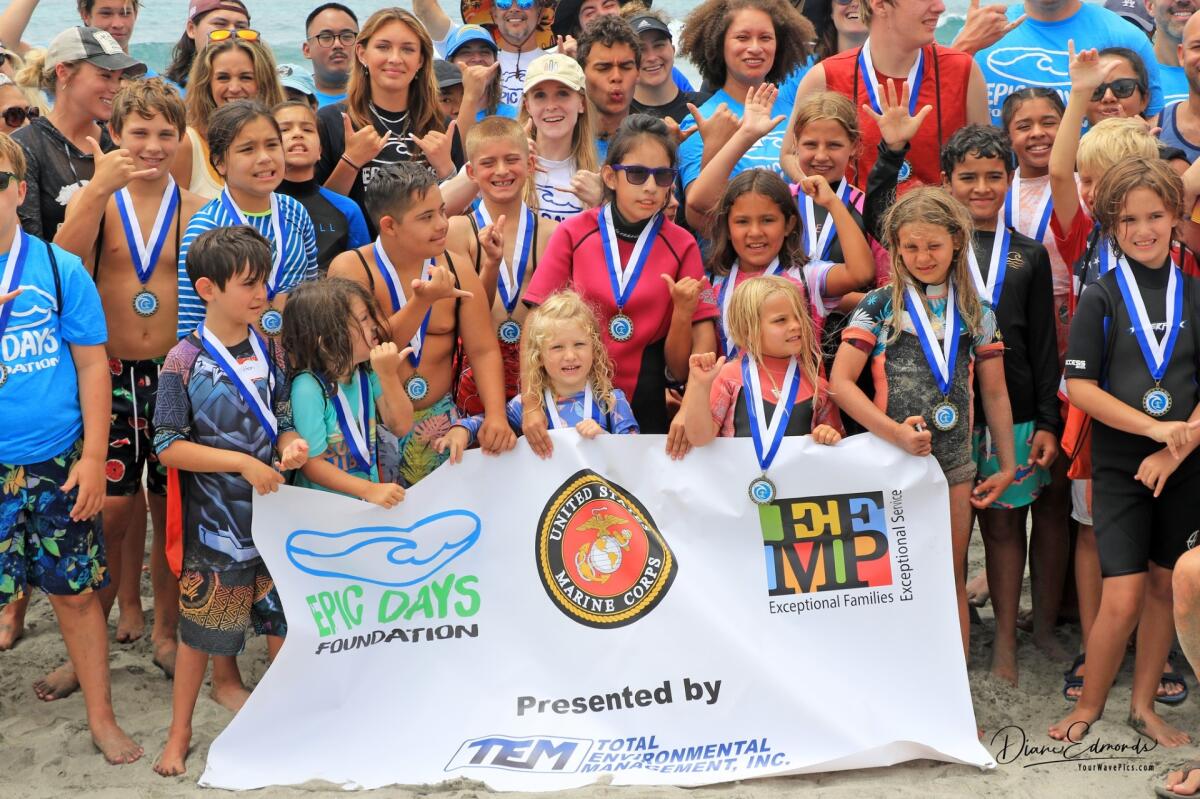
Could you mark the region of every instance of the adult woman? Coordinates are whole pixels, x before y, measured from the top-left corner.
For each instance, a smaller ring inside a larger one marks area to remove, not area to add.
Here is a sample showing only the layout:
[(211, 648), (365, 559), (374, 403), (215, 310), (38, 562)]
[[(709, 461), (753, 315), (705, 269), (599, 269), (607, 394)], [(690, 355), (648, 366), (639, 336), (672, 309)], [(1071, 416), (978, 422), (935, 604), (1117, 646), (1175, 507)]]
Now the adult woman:
[(0, 133), (13, 134), (39, 116), (40, 112), (38, 108), (30, 104), (23, 91), (8, 76), (0, 75)]
[(819, 0), (811, 9), (807, 3), (804, 10), (814, 24), (817, 31), (816, 60), (820, 60), (838, 53), (861, 46), (867, 37), (867, 28), (861, 17), (860, 7), (857, 0)]
[(196, 0), (189, 5), (189, 18), (183, 34), (173, 50), (171, 62), (163, 76), (182, 88), (187, 86), (192, 66), (197, 54), (206, 46), (213, 30), (233, 30), (249, 28), (250, 14), (241, 0)]
[(257, 32), (245, 29), (232, 36), (223, 29), (209, 35), (220, 40), (210, 42), (193, 64), (189, 80), (191, 89), (186, 98), (188, 131), (177, 151), (172, 173), (179, 184), (208, 199), (217, 197), (225, 183), (210, 162), (206, 131), (209, 119), (218, 108), (236, 99), (257, 99), (269, 108), (284, 100), (272, 52), (259, 41)]

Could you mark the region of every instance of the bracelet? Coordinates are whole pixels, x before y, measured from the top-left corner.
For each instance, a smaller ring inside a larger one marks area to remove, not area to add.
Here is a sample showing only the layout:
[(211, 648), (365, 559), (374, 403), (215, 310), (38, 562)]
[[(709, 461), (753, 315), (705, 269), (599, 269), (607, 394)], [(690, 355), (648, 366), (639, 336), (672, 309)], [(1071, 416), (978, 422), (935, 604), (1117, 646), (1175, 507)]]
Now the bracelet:
[(360, 171), (362, 167), (356, 164), (351, 160), (349, 159), (347, 155), (343, 153), (339, 159), (344, 162), (350, 166), (356, 171)]

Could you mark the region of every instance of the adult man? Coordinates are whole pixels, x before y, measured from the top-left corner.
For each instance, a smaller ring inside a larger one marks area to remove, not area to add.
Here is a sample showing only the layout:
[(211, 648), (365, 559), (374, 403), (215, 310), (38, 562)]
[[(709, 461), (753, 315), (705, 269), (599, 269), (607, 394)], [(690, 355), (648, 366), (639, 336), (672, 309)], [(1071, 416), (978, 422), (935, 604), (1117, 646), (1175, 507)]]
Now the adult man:
[(1157, 115), (1163, 107), (1163, 97), (1155, 51), (1145, 36), (1115, 13), (1096, 5), (1076, 0), (1027, 0), (1023, 3), (1010, 6), (1007, 13), (1010, 20), (1026, 14), (1026, 20), (993, 45), (979, 51), (975, 56), (988, 85), (988, 100), (993, 124), (999, 124), (1001, 108), (1006, 97), (1018, 89), (1033, 86), (1044, 86), (1060, 90), (1065, 100), (1070, 88), (1068, 70), (1067, 41), (1073, 40), (1077, 49), (1089, 48), (1126, 47), (1137, 53), (1145, 63), (1149, 75), (1150, 95), (1146, 117)]
[(354, 46), (359, 30), (358, 20), (351, 8), (336, 2), (329, 2), (315, 8), (306, 19), (306, 38), (302, 46), (303, 56), (312, 62), (312, 69), (318, 107), (335, 104), (345, 99), (345, 90), (353, 60)]
[(593, 118), (597, 141), (598, 152), (602, 161), (606, 157), (609, 140), (629, 114), (641, 63), (641, 48), (639, 39), (627, 21), (616, 15), (603, 15), (593, 20), (582, 34), (578, 43), (577, 59), (583, 69), (586, 82), (586, 94), (594, 112)]
[(1161, 130), (1159, 137), (1164, 144), (1182, 150), (1190, 162), (1194, 162), (1200, 155), (1200, 14), (1193, 13), (1182, 28), (1180, 44), (1176, 48), (1177, 56), (1187, 89), (1184, 99), (1167, 105), (1163, 110), (1160, 119)]
[(682, 90), (672, 79), (676, 51), (670, 29), (662, 19), (652, 14), (643, 14), (630, 19), (630, 24), (640, 41), (642, 50), (642, 59), (631, 108), (634, 113), (643, 113), (680, 123), (690, 114), (686, 104), (691, 103), (699, 108), (710, 95)]
[(1184, 27), (1195, 11), (1200, 10), (1200, 0), (1145, 0), (1146, 10), (1153, 15), (1155, 30), (1153, 37), (1153, 48), (1159, 68), (1164, 105), (1188, 98), (1188, 82), (1180, 63), (1179, 52), (1182, 41)]

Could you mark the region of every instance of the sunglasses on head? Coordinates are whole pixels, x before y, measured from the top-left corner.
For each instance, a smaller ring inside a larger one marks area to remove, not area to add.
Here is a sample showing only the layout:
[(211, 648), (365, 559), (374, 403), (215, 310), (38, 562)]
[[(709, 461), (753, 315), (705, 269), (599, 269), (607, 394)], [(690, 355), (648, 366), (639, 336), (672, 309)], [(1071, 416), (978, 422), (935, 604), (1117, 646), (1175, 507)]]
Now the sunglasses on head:
[(15, 106), (4, 110), (0, 116), (8, 128), (16, 128), (20, 127), (25, 123), (26, 119), (32, 120), (40, 116), (40, 111), (37, 107), (31, 106), (23, 107)]
[(1092, 95), (1092, 101), (1097, 102), (1101, 100), (1107, 91), (1111, 90), (1114, 96), (1119, 99), (1124, 99), (1130, 97), (1135, 90), (1142, 90), (1142, 86), (1138, 80), (1134, 78), (1123, 78), (1109, 82), (1101, 83), (1094, 91)]
[(631, 165), (617, 164), (612, 166), (613, 171), (624, 172), (628, 181), (632, 185), (643, 185), (649, 177), (653, 176), (655, 182), (658, 187), (670, 187), (674, 182), (678, 171), (672, 167), (651, 168), (638, 165)]
[(209, 37), (209, 42), (218, 42), (227, 40), (234, 38), (245, 41), (260, 41), (260, 33), (252, 29), (245, 28), (243, 29), (220, 29), (210, 32)]
[(18, 179), (15, 173), (4, 171), (0, 171), (0, 192), (6, 191), (10, 186), (12, 181)]
[(492, 6), (506, 12), (515, 5), (522, 10), (528, 10), (533, 8), (538, 0), (493, 0)]

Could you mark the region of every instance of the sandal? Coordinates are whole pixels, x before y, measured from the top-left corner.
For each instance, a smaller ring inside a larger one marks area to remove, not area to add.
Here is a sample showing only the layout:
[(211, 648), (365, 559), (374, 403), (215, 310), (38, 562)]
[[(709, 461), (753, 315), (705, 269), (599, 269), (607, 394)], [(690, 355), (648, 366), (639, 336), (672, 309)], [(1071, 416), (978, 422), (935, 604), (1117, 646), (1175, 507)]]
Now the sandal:
[(1155, 701), (1165, 705), (1172, 706), (1180, 704), (1187, 699), (1189, 690), (1186, 680), (1174, 665), (1174, 659), (1176, 654), (1173, 650), (1168, 657), (1169, 670), (1160, 677), (1160, 684), (1177, 685), (1182, 686), (1182, 690), (1179, 694), (1156, 696)]
[(1080, 653), (1074, 660), (1070, 668), (1063, 673), (1064, 681), (1062, 692), (1063, 698), (1070, 702), (1076, 702), (1079, 697), (1070, 695), (1068, 691), (1073, 688), (1077, 689), (1081, 689), (1085, 679), (1076, 672), (1085, 664), (1085, 653)]

